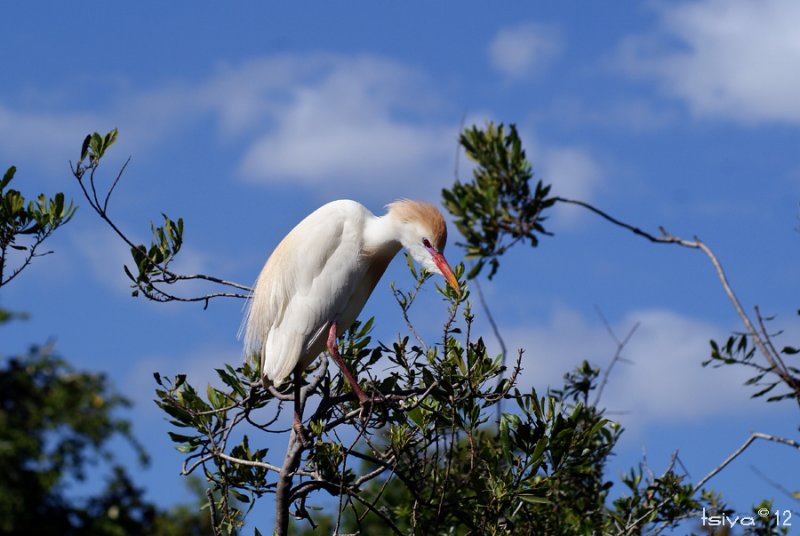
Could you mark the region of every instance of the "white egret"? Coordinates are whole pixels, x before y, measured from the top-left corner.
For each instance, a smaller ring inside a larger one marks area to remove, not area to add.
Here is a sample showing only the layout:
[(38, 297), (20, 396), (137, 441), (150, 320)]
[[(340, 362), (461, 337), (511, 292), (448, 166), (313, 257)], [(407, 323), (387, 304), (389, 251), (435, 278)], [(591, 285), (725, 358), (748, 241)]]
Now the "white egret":
[(295, 403), (294, 426), (299, 435), (302, 428), (298, 405), (301, 373), (327, 348), (363, 406), (369, 399), (343, 361), (337, 349), (337, 337), (355, 321), (392, 258), (404, 247), (428, 271), (442, 275), (456, 292), (460, 292), (458, 282), (442, 253), (447, 239), (446, 224), (439, 210), (429, 203), (402, 199), (389, 204), (385, 215), (377, 217), (361, 204), (350, 200), (339, 200), (324, 205), (302, 220), (277, 246), (265, 264), (256, 282), (243, 325), (246, 356), (258, 360), (265, 384), (279, 385), (293, 372), (295, 383)]

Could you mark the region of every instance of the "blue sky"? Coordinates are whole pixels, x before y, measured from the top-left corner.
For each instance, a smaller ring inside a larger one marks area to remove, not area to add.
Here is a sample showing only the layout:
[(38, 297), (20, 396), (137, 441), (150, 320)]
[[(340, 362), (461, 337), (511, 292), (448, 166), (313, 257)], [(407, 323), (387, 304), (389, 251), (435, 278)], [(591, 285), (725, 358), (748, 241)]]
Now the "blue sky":
[[(81, 200), (67, 168), (86, 133), (119, 127), (121, 136), (104, 166), (109, 178), (129, 155), (132, 161), (111, 205), (112, 216), (136, 239), (147, 240), (148, 222), (163, 212), (187, 221), (182, 267), (246, 283), (253, 281), (272, 248), (297, 221), (327, 200), (353, 197), (377, 212), (398, 196), (438, 201), (438, 191), (470, 170), (456, 143), (459, 127), (489, 120), (518, 123), (536, 173), (559, 194), (586, 200), (629, 222), (655, 232), (659, 225), (686, 239), (698, 235), (716, 251), (748, 312), (757, 303), (784, 332), (780, 344), (797, 344), (800, 174), (800, 33), (800, 5), (790, 0), (698, 0), (690, 2), (603, 2), (410, 4), (369, 2), (289, 4), (172, 2), (133, 7), (101, 3), (5, 3), (0, 10), (0, 50), (4, 82), (0, 87), (0, 166), (18, 165), (16, 184), (27, 195), (64, 190), (82, 205), (75, 219), (49, 244), (56, 254), (41, 260), (0, 296), (0, 307), (31, 312), (31, 320), (3, 328), (3, 352), (14, 353), (52, 337), (63, 355), (80, 367), (108, 371), (116, 386), (137, 403), (131, 417), (156, 461), (138, 477), (154, 499), (167, 503), (186, 497), (178, 474), (180, 458), (173, 450), (153, 398), (152, 372), (186, 372), (199, 383), (209, 380), (213, 367), (240, 360), (239, 326), (242, 303), (217, 301), (208, 308), (181, 304), (158, 305), (130, 298), (121, 266), (128, 253)], [(616, 348), (596, 310), (600, 309), (619, 338), (640, 323), (605, 391), (603, 401), (627, 429), (612, 472), (632, 466), (644, 458), (659, 473), (675, 449), (696, 481), (736, 449), (752, 431), (796, 436), (795, 408), (749, 400), (742, 372), (701, 368), (709, 342), (741, 327), (707, 260), (699, 252), (648, 243), (578, 210), (558, 209), (549, 221), (554, 235), (535, 250), (519, 248), (503, 259), (499, 275), (483, 289), (510, 348), (526, 348), (522, 384), (544, 389), (583, 358), (605, 367)], [(778, 508), (796, 507), (752, 468), (794, 491), (800, 474), (795, 453), (780, 445), (759, 445), (713, 481), (743, 511), (764, 496), (775, 496)], [(363, 314), (380, 316), (378, 335), (388, 341), (402, 326), (387, 285), (409, 281), (402, 262), (393, 264)], [(437, 324), (443, 311), (431, 292), (416, 318), (420, 325)], [(454, 230), (447, 253), (452, 263), (461, 259)]]

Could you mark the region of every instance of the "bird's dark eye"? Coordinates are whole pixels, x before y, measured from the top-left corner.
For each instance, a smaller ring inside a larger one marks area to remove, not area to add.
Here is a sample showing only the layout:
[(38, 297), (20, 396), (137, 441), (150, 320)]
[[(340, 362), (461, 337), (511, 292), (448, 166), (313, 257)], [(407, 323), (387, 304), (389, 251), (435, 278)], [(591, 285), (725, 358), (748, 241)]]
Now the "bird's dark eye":
[(425, 248), (432, 249), (432, 247), (428, 239), (423, 237), (422, 242)]

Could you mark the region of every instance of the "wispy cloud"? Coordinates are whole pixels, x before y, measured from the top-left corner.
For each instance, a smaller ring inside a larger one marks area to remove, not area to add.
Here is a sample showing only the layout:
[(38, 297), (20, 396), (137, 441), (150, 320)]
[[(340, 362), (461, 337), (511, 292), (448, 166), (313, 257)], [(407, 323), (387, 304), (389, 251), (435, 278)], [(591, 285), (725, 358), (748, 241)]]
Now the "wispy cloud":
[(394, 63), (373, 58), (356, 58), (347, 60), (338, 59), (329, 63), (310, 80), (297, 79), (288, 87), (284, 106), (269, 115), (275, 126), (256, 135), (245, 154), (240, 168), (243, 175), (252, 181), (273, 182), (300, 181), (317, 186), (351, 184), (360, 186), (402, 182), (407, 187), (422, 186), (433, 180), (441, 184), (453, 162), (456, 125), (427, 120), (423, 112), (430, 110), (424, 105), (418, 108), (417, 101), (436, 100), (436, 94), (426, 84), (420, 75)]
[(559, 126), (575, 130), (587, 126), (622, 129), (637, 132), (652, 132), (673, 125), (677, 119), (675, 111), (655, 104), (641, 97), (621, 98), (610, 103), (591, 103), (583, 97), (565, 96), (554, 100), (552, 105), (547, 109), (536, 113), (534, 117), (557, 123)]
[(537, 23), (526, 23), (501, 29), (494, 37), (489, 45), (488, 52), (489, 60), (492, 67), (501, 73), (511, 78), (520, 78), (540, 74), (551, 60), (559, 53), (562, 47), (562, 41), (557, 30), (553, 26)]
[(7, 165), (15, 164), (19, 166), (35, 166), (37, 170), (50, 172), (59, 171), (67, 172), (67, 161), (77, 156), (81, 142), (88, 131), (93, 128), (101, 121), (100, 116), (93, 112), (89, 111), (37, 112), (14, 110), (0, 102), (0, 158), (7, 161), (0, 164), (4, 171)]
[(445, 101), (425, 74), (388, 59), (374, 56), (348, 56), (318, 53), (263, 57), (236, 65), (221, 65), (205, 79), (196, 82), (174, 81), (152, 88), (136, 90), (122, 89), (95, 109), (37, 113), (13, 111), (0, 105), (0, 153), (34, 159), (45, 151), (63, 166), (68, 156), (73, 156), (86, 132), (119, 126), (130, 152), (138, 152), (176, 132), (213, 122), (219, 139), (239, 148), (239, 162), (234, 167), (243, 179), (256, 183), (306, 184), (319, 190), (356, 191), (369, 184), (371, 192), (386, 192), (392, 195), (416, 195), (433, 193), (451, 177), (458, 120), (437, 119), (436, 109)]
[[(543, 143), (531, 130), (526, 128), (522, 135), (528, 158), (534, 166), (535, 179), (542, 179), (544, 183), (552, 185), (552, 194), (591, 202), (604, 181), (605, 173), (602, 165), (588, 148), (577, 145)], [(554, 213), (555, 221), (562, 226), (575, 226), (580, 220), (580, 215), (584, 212), (573, 207), (559, 204)]]
[[(639, 327), (622, 353), (623, 361), (617, 363), (603, 392), (602, 406), (617, 414), (626, 428), (638, 431), (645, 427), (666, 423), (684, 422), (756, 410), (763, 407), (748, 400), (749, 393), (741, 387), (748, 373), (737, 367), (703, 368), (700, 364), (709, 356), (709, 339), (727, 339), (728, 330), (705, 321), (662, 309), (647, 309), (630, 312), (611, 326), (618, 338), (623, 338), (637, 322)], [(584, 359), (601, 368), (607, 367), (616, 350), (616, 344), (599, 319), (590, 319), (563, 305), (554, 309), (548, 322), (543, 325), (503, 329), (509, 348), (525, 348), (523, 383), (541, 389), (562, 384), (562, 375)]]
[[(123, 266), (128, 266), (135, 274), (135, 269), (129, 247), (109, 229), (104, 228), (74, 230), (70, 235), (70, 240), (79, 259), (77, 263), (88, 270), (98, 282), (107, 288), (121, 295), (129, 295), (131, 291), (130, 281), (124, 273)], [(215, 273), (215, 267), (220, 263), (215, 261), (216, 257), (184, 244), (171, 267), (176, 273), (186, 274), (205, 273)], [(188, 295), (201, 295), (206, 285), (202, 282), (187, 282), (174, 290), (179, 294)], [(135, 237), (131, 239), (136, 243), (143, 243)], [(159, 308), (160, 311), (169, 311), (169, 308)]]
[(771, 122), (800, 123), (800, 101), (796, 98), (800, 90), (800, 35), (797, 31), (797, 22), (800, 18), (800, 4), (792, 0), (702, 0), (693, 2), (661, 4), (659, 11), (660, 24), (654, 32), (630, 36), (623, 41), (618, 52), (618, 62), (628, 74), (656, 81), (663, 93), (684, 101), (695, 115), (728, 119), (746, 123)]

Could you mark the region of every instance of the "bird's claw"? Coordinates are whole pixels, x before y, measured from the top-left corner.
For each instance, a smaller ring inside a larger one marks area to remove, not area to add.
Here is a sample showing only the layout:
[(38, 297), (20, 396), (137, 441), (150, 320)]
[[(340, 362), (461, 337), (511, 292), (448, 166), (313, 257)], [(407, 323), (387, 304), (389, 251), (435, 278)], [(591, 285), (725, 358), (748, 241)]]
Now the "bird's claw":
[(359, 398), (360, 410), (359, 418), (364, 424), (368, 419), (371, 413), (373, 404), (382, 403), (386, 402), (388, 400), (380, 395), (376, 395), (368, 396), (365, 395), (363, 398)]

